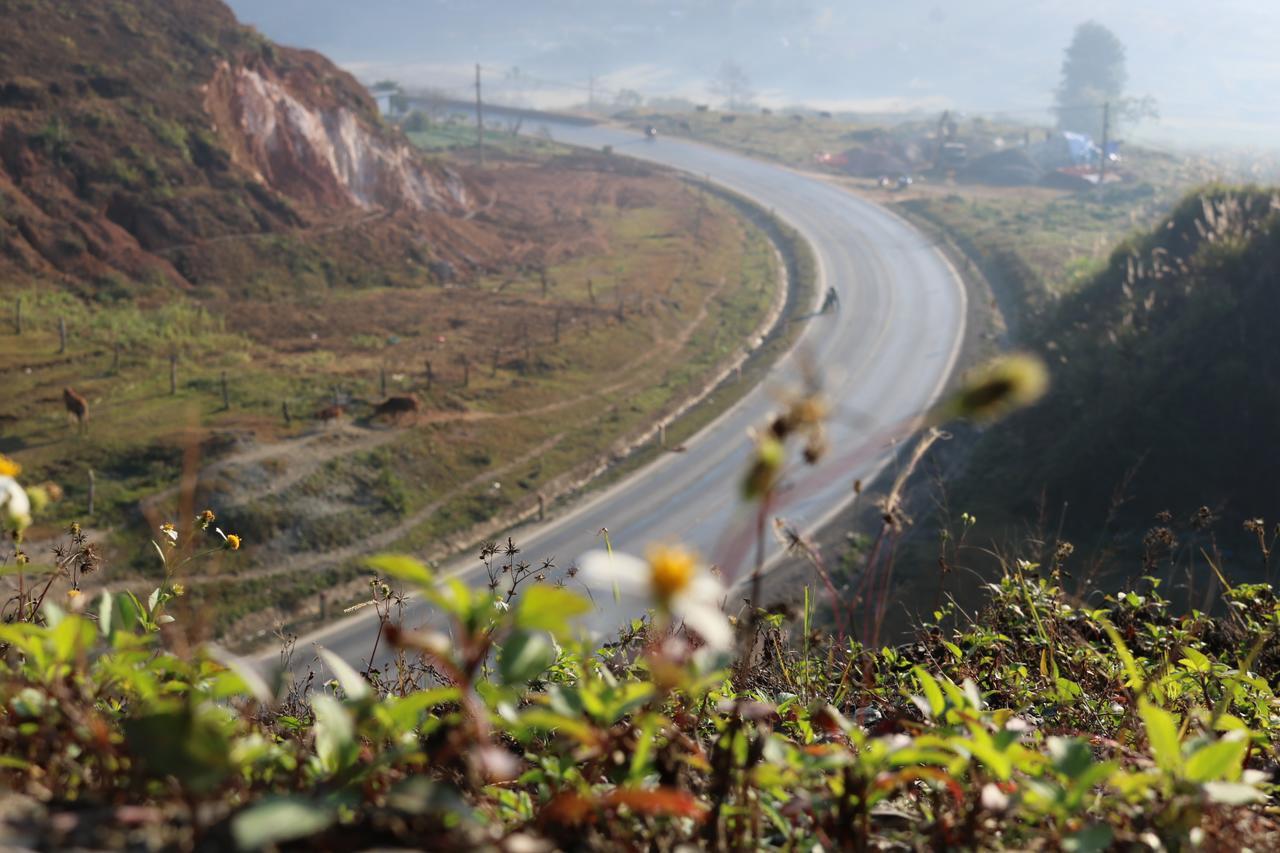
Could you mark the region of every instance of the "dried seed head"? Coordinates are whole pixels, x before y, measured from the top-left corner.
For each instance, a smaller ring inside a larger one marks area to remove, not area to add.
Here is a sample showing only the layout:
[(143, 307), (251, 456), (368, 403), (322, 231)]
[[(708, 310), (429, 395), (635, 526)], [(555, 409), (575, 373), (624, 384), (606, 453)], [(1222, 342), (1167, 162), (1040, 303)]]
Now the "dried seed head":
[(754, 500), (766, 494), (775, 485), (785, 459), (785, 450), (781, 442), (772, 436), (766, 435), (758, 440), (751, 465), (743, 482), (742, 488), (744, 497), (748, 500)]
[(1048, 374), (1044, 363), (1037, 357), (1025, 354), (1015, 354), (1001, 357), (978, 368), (966, 377), (960, 389), (934, 411), (933, 422), (940, 423), (957, 417), (980, 421), (994, 421), (1016, 410), (1035, 404), (1048, 389)]

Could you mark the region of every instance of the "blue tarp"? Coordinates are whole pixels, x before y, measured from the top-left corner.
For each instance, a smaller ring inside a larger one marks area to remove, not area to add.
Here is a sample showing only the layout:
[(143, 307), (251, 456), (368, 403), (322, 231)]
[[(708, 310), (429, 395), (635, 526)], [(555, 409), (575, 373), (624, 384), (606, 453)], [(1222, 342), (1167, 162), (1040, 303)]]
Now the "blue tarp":
[(1094, 162), (1099, 159), (1100, 152), (1098, 147), (1089, 135), (1065, 131), (1061, 134), (1067, 143), (1070, 157), (1073, 165), (1082, 165)]

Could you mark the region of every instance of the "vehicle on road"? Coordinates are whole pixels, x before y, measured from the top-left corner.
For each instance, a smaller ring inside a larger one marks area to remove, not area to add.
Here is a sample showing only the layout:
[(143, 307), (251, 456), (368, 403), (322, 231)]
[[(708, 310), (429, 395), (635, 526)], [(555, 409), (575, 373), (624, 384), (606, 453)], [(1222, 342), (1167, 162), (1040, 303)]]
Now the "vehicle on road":
[(834, 287), (829, 287), (826, 293), (819, 313), (827, 314), (832, 310), (838, 310), (840, 304), (839, 295)]

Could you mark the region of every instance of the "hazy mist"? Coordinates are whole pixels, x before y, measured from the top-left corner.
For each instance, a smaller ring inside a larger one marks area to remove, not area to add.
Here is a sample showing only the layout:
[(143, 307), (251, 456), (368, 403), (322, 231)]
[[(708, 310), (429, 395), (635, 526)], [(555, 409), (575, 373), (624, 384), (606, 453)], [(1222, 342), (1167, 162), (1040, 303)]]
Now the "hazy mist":
[(608, 100), (618, 89), (634, 89), (646, 97), (675, 96), (714, 101), (707, 84), (727, 59), (744, 68), (762, 105), (798, 104), (866, 112), (930, 111), (947, 107), (1030, 121), (1045, 121), (1065, 48), (1077, 23), (1094, 18), (1115, 32), (1128, 49), (1129, 95), (1156, 97), (1162, 117), (1133, 133), (1173, 144), (1271, 146), (1280, 125), (1280, 104), (1274, 96), (1280, 77), (1273, 36), (1280, 31), (1280, 5), (1242, 0), (1120, 3), (1097, 0), (975, 0), (964, 4), (911, 0), (894, 3), (794, 3), (781, 0), (717, 0), (686, 2), (563, 0), (551, 3), (378, 0), (355, 4), (342, 0), (231, 0), (236, 13), (274, 39), (321, 50), (366, 80), (390, 77), (410, 86), (430, 86), (468, 94), (474, 61), (484, 63), (491, 94), (547, 107), (585, 101), (592, 75), (597, 99)]

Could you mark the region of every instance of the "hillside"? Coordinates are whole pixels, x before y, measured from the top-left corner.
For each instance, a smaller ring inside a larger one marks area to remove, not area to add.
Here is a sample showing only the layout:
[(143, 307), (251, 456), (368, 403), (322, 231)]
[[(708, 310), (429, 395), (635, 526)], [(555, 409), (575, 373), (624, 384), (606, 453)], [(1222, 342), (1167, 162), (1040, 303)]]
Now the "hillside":
[[(986, 522), (982, 532), (1000, 539), (1020, 524), (1030, 523), (1050, 548), (1057, 535), (1081, 545), (1148, 552), (1161, 571), (1191, 553), (1221, 547), (1229, 578), (1253, 579), (1263, 565), (1248, 550), (1257, 535), (1241, 530), (1247, 520), (1260, 517), (1273, 523), (1280, 514), (1275, 484), (1280, 478), (1280, 460), (1268, 449), (1280, 423), (1280, 356), (1271, 322), (1280, 306), (1280, 203), (1272, 189), (1210, 187), (1189, 195), (1155, 228), (1122, 242), (1099, 273), (1024, 330), (1023, 340), (1051, 364), (1055, 383), (1044, 403), (981, 435), (961, 477), (947, 485), (948, 503), (956, 514), (967, 510)], [(1214, 525), (1198, 510), (1209, 509)]]
[[(289, 269), (272, 247), (240, 237), (287, 233), (296, 236), (308, 261), (328, 265), (330, 284), (383, 279), (371, 269), (427, 240), (397, 280), (426, 280), (433, 259), (468, 268), (490, 264), (502, 255), (495, 241), (476, 240), (477, 230), (459, 219), (475, 209), (475, 196), (455, 170), (417, 155), (399, 133), (382, 125), (372, 101), (356, 81), (317, 54), (274, 46), (243, 25), (218, 0), (196, 0), (67, 4), (31, 0), (3, 0), (0, 9), (7, 24), (0, 36), (0, 288), (24, 279), (57, 281), (98, 297), (156, 293), (173, 286), (202, 293), (266, 280)], [(336, 225), (376, 215), (387, 217), (377, 247), (331, 237)], [(422, 214), (391, 219), (397, 210)]]
[[(0, 384), (0, 452), (14, 456), (33, 476), (58, 482), (67, 498), (28, 535), (37, 554), (73, 519), (92, 529), (110, 568), (90, 583), (118, 586), (152, 569), (148, 537), (191, 500), (207, 501), (244, 539), (244, 547), (189, 582), (202, 628), (251, 642), (282, 622), (301, 625), (330, 616), (365, 593), (361, 556), (391, 546), (439, 559), (581, 488), (632, 452), (654, 424), (707, 395), (747, 340), (761, 340), (783, 305), (770, 217), (650, 165), (503, 134), (479, 168), (471, 150), (427, 154), (384, 122), (356, 80), (317, 54), (279, 47), (239, 24), (219, 1), (67, 3), (0, 1), (8, 26), (0, 36)], [(751, 372), (670, 430), (673, 443), (751, 384)], [(70, 386), (87, 401), (87, 423), (69, 424), (62, 391)], [(375, 416), (377, 404), (393, 396), (411, 399), (408, 417)]]

